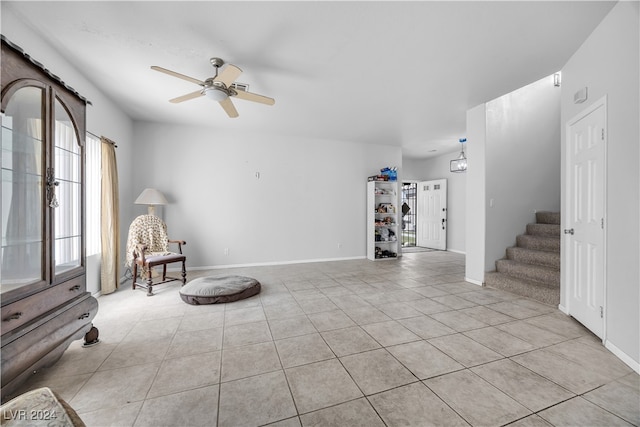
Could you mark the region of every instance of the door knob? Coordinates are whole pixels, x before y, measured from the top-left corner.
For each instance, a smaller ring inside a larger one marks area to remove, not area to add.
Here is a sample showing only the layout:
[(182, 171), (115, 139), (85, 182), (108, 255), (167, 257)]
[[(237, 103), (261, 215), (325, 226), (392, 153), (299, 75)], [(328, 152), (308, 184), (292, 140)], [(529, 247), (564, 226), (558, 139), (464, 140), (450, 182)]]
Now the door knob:
[(564, 234), (568, 234), (573, 235), (574, 233), (574, 229), (572, 228), (570, 229), (564, 229)]

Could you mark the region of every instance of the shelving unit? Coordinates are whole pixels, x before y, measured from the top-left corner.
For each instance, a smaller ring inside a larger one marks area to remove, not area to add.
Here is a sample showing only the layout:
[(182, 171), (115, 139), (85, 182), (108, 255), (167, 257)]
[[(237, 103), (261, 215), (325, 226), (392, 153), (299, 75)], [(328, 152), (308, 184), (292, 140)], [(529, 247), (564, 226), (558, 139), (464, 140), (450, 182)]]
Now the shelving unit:
[(367, 185), (367, 258), (371, 260), (376, 260), (395, 259), (399, 254), (399, 241), (400, 237), (398, 198), (398, 186), (397, 181), (369, 181)]

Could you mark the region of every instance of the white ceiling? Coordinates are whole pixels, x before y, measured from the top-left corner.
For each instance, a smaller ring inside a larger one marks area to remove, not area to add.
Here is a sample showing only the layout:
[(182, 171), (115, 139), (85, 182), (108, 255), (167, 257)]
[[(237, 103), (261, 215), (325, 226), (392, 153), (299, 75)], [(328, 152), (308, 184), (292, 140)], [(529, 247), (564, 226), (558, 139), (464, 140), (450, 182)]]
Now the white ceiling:
[[(133, 119), (203, 125), (221, 129), (296, 135), (315, 138), (399, 145), (406, 157), (421, 158), (459, 150), (458, 138), (465, 136), (466, 110), (558, 71), (613, 6), (614, 2), (506, 1), (323, 2), (166, 1), (108, 2), (2, 2), (2, 8), (10, 7), (72, 63), (125, 110)], [(208, 60), (215, 56), (244, 69), (238, 81), (249, 84), (250, 91), (276, 98), (274, 107), (234, 99), (240, 118), (229, 119), (220, 106), (203, 97), (180, 104), (169, 104), (168, 99), (199, 89), (196, 85), (150, 70), (153, 64), (203, 80), (215, 73)]]

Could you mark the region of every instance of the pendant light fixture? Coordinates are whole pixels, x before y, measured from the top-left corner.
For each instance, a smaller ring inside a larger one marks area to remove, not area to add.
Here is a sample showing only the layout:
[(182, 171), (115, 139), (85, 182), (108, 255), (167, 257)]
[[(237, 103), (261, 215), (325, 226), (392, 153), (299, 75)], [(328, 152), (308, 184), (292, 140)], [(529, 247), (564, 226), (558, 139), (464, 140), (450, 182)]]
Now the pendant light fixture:
[(450, 172), (458, 173), (462, 172), (466, 172), (467, 168), (467, 159), (464, 152), (464, 145), (466, 142), (466, 138), (460, 138), (459, 141), (462, 146), (460, 154), (456, 159), (450, 161)]

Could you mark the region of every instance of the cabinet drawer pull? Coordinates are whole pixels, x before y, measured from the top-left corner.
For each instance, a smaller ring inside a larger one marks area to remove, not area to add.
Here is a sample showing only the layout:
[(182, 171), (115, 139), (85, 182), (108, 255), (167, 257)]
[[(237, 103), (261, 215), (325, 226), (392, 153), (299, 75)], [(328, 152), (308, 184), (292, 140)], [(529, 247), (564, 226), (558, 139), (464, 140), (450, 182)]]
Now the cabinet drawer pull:
[(90, 313), (85, 313), (81, 315), (78, 319), (79, 320), (85, 319), (89, 317), (90, 315)]
[(12, 320), (16, 320), (20, 318), (21, 317), (23, 313), (22, 312), (18, 312), (5, 318), (2, 320), (8, 322)]
[(74, 285), (73, 287), (69, 288), (69, 291), (78, 291), (80, 289), (80, 285)]

